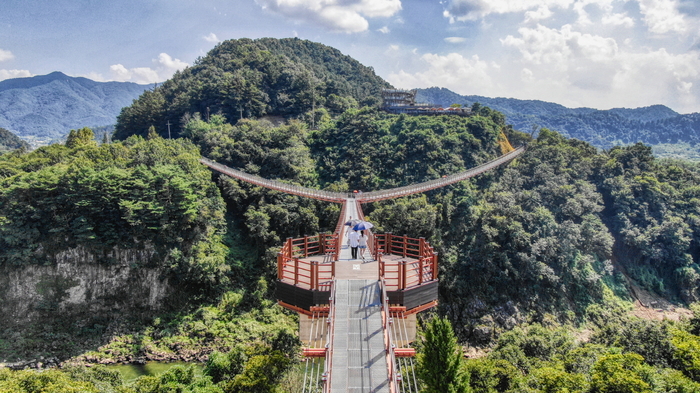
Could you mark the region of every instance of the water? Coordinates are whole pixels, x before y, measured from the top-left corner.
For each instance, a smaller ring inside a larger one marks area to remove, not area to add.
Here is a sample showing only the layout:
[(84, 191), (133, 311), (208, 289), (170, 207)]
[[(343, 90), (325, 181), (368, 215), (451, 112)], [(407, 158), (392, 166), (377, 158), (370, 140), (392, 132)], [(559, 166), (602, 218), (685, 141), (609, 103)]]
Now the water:
[(152, 361), (143, 365), (127, 364), (112, 365), (106, 366), (111, 370), (117, 370), (122, 374), (124, 381), (129, 382), (141, 376), (153, 376), (158, 375), (166, 371), (172, 367), (178, 365), (186, 366), (192, 364), (196, 366), (200, 375), (204, 365), (200, 363), (176, 362), (162, 362)]

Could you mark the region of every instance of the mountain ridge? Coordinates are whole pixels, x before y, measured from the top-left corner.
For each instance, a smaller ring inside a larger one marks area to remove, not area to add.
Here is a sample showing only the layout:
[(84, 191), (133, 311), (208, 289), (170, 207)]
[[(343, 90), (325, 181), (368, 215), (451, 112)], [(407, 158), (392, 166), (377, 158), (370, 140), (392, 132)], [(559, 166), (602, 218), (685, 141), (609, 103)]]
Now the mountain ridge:
[(516, 129), (525, 132), (531, 132), (542, 127), (555, 130), (566, 136), (586, 141), (600, 148), (611, 148), (616, 145), (640, 142), (651, 145), (685, 143), (695, 144), (700, 142), (700, 113), (680, 114), (663, 105), (655, 105), (637, 108), (615, 108), (604, 110), (583, 107), (577, 108), (568, 108), (560, 104), (537, 100), (525, 100), (499, 97), (495, 98), (473, 95), (460, 95), (445, 88), (432, 87), (427, 89), (418, 89), (417, 100), (445, 106), (457, 103), (469, 106), (476, 102), (501, 112), (506, 116), (506, 121)]
[(113, 125), (122, 107), (127, 106), (142, 93), (154, 85), (141, 85), (130, 82), (99, 82), (83, 77), (72, 77), (57, 71), (49, 74), (25, 78), (17, 78), (0, 81), (0, 123), (0, 127), (7, 128), (23, 139), (42, 139), (47, 140), (60, 138), (72, 129)]

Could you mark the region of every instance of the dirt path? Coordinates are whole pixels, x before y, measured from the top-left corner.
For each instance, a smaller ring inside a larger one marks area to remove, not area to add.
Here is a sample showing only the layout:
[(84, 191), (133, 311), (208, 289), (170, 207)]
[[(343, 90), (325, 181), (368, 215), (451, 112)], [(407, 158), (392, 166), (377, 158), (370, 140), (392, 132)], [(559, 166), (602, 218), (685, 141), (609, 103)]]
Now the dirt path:
[(678, 321), (683, 317), (688, 318), (692, 316), (691, 310), (683, 307), (680, 307), (657, 295), (641, 288), (634, 283), (630, 278), (626, 276), (631, 294), (635, 298), (634, 309), (631, 313), (640, 318), (651, 320), (661, 320), (668, 319)]

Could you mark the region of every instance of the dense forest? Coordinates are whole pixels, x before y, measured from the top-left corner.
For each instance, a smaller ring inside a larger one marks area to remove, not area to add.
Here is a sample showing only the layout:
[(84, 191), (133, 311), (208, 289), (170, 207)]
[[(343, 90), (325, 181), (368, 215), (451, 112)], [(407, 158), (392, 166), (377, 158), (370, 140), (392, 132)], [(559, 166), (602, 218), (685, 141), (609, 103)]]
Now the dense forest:
[(24, 149), (28, 149), (29, 145), (24, 141), (10, 131), (0, 127), (0, 153), (8, 152), (12, 150), (24, 148)]
[[(108, 265), (112, 248), (150, 250), (152, 264), (182, 287), (164, 312), (114, 327), (117, 319), (100, 321), (101, 328), (81, 329), (78, 320), (20, 328), (0, 323), (0, 359), (60, 356), (64, 368), (44, 372), (0, 370), (0, 392), (34, 392), (41, 386), (55, 386), (57, 391), (132, 392), (295, 392), (302, 378), (295, 316), (274, 304), (275, 255), (284, 238), (333, 230), (340, 207), (271, 191), (209, 172), (196, 161), (202, 155), (253, 174), (317, 188), (341, 191), (383, 189), (433, 179), (478, 165), (501, 154), (499, 139), (506, 136), (513, 145), (529, 145), (526, 153), (510, 164), (470, 180), (424, 194), (362, 206), (377, 231), (427, 238), (440, 254), (440, 302), (437, 311), (420, 318), (421, 339), (417, 341), (419, 373), (425, 391), (530, 392), (700, 392), (700, 315), (698, 286), (700, 278), (700, 168), (687, 162), (655, 159), (649, 146), (638, 144), (601, 151), (590, 144), (542, 128), (535, 139), (510, 127), (501, 112), (477, 105), (471, 117), (394, 115), (379, 111), (377, 94), (386, 84), (370, 71), (330, 48), (303, 40), (228, 40), (187, 69), (122, 110), (112, 143), (97, 144), (90, 129), (73, 130), (64, 144), (0, 154), (0, 266), (4, 268), (53, 263), (56, 254), (78, 246), (89, 249)], [(94, 363), (176, 360), (205, 362), (204, 369), (176, 367), (161, 375), (126, 381), (119, 374)], [(642, 294), (692, 309), (677, 321), (634, 317), (634, 302)], [(430, 356), (440, 344), (448, 348), (451, 380), (431, 378)], [(256, 105), (240, 109), (234, 101), (246, 91), (261, 98)], [(56, 349), (44, 344), (59, 341), (81, 341)], [(312, 80), (325, 81), (312, 88), (294, 84)], [(238, 90), (222, 90), (228, 77)], [(466, 360), (461, 354), (465, 347), (477, 354)], [(283, 76), (281, 68), (298, 74)], [(169, 120), (173, 139), (167, 139)]]

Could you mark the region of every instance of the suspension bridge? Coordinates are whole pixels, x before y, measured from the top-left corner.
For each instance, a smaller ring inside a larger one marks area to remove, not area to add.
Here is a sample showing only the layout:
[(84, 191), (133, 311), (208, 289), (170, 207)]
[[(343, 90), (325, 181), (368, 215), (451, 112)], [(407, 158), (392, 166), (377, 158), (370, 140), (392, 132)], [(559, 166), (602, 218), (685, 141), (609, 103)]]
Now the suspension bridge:
[(353, 259), (349, 248), (342, 245), (349, 227), (344, 224), (352, 220), (364, 220), (361, 204), (420, 193), (446, 186), (473, 177), (511, 161), (526, 151), (523, 146), (493, 160), (468, 170), (433, 180), (404, 187), (361, 193), (343, 193), (318, 190), (260, 177), (237, 170), (204, 158), (199, 161), (217, 172), (249, 183), (294, 195), (342, 204), (341, 211), (334, 233), (286, 239), (277, 257), (277, 280), (276, 296), (280, 305), (299, 313), (300, 323), (299, 335), (305, 347), (303, 353), (307, 360), (303, 392), (398, 393), (419, 391), (412, 361), (416, 351), (409, 344), (415, 340), (417, 313), (437, 305), (438, 291), (438, 254), (424, 238), (411, 238), (390, 233), (376, 234), (367, 229), (368, 247), (358, 259)]

